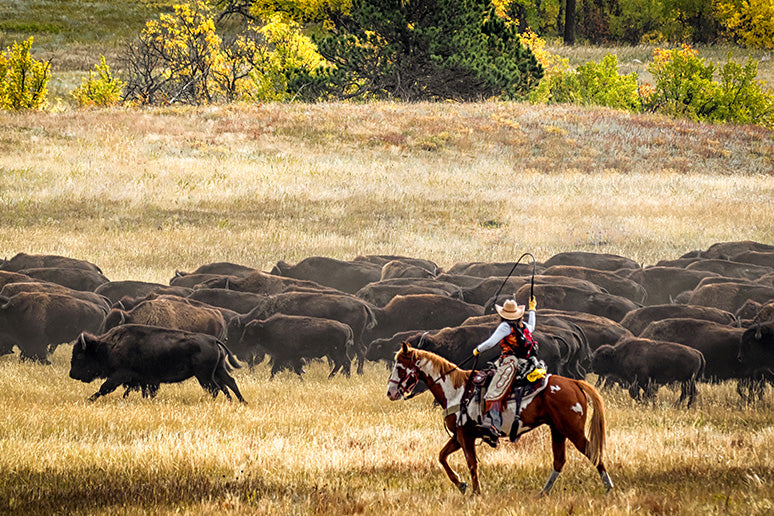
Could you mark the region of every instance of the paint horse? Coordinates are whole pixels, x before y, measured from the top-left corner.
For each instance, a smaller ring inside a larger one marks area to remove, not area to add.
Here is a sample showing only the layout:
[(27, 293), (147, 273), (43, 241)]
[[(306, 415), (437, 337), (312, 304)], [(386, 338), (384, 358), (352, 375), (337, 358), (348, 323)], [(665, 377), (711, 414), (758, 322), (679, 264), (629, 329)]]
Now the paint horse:
[[(521, 405), (516, 435), (521, 435), (544, 424), (548, 425), (551, 432), (553, 457), (553, 469), (540, 494), (548, 494), (566, 462), (565, 452), (567, 438), (595, 465), (607, 492), (613, 485), (603, 463), (605, 432), (605, 419), (602, 399), (594, 388), (585, 381), (550, 375), (547, 380), (547, 386), (531, 399), (526, 398)], [(456, 365), (431, 352), (413, 348), (404, 342), (400, 351), (396, 354), (395, 363), (388, 382), (387, 396), (393, 401), (411, 395), (420, 382), (426, 384), (438, 403), (443, 407), (446, 427), (452, 435), (439, 454), (439, 461), (452, 482), (464, 495), (468, 486), (448, 464), (447, 457), (462, 448), (470, 472), (473, 494), (480, 493), (475, 442), (480, 435), (473, 420), (459, 426), (457, 414), (472, 371), (458, 369)], [(515, 420), (515, 408), (512, 402), (507, 404), (503, 414), (503, 430), (508, 434), (508, 428)], [(588, 403), (593, 407), (588, 438), (585, 431)]]

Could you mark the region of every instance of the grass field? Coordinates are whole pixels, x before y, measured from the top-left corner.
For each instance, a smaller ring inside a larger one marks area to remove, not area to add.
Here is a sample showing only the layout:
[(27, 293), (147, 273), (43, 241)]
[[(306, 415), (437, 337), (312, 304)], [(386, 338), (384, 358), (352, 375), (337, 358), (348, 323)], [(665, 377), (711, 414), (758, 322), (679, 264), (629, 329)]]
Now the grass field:
[[(391, 253), (430, 258), (447, 267), (460, 260), (512, 260), (529, 250), (541, 261), (562, 250), (586, 250), (621, 254), (649, 264), (724, 240), (774, 241), (773, 134), (754, 127), (708, 126), (597, 109), (519, 104), (380, 104), (277, 105), (0, 114), (0, 253), (54, 253), (92, 260), (112, 279), (169, 280), (176, 269), (187, 270), (212, 261), (231, 261), (268, 269), (280, 258), (292, 262), (311, 254), (350, 258), (359, 253)], [(755, 405), (742, 405), (732, 384), (701, 386), (698, 406), (690, 410), (672, 408), (678, 394), (662, 388), (656, 406), (638, 406), (621, 391), (604, 392), (608, 413), (607, 463), (617, 489), (607, 497), (592, 467), (575, 450), (549, 499), (535, 497), (550, 471), (550, 444), (545, 428), (497, 450), (481, 449), (483, 496), (463, 498), (442, 473), (435, 457), (446, 439), (439, 412), (426, 396), (407, 402), (389, 402), (385, 396), (387, 370), (371, 363), (363, 376), (326, 380), (327, 367), (314, 363), (303, 382), (287, 374), (268, 383), (266, 365), (236, 375), (249, 406), (208, 399), (194, 381), (162, 388), (157, 400), (121, 399), (119, 392), (91, 404), (85, 399), (99, 388), (68, 379), (69, 345), (58, 348), (52, 367), (19, 363), (14, 355), (0, 358), (0, 512), (15, 514), (440, 514), (770, 514), (774, 509), (774, 425), (771, 393)], [(452, 464), (465, 474), (461, 456)]]
[[(167, 282), (175, 272), (215, 261), (232, 261), (268, 270), (279, 260), (294, 262), (313, 254), (348, 259), (360, 254), (398, 254), (432, 259), (445, 268), (459, 261), (507, 261), (529, 250), (541, 261), (560, 251), (579, 250), (621, 254), (647, 265), (730, 239), (774, 243), (774, 135), (762, 128), (701, 124), (602, 109), (503, 103), (265, 105), (87, 111), (74, 110), (66, 97), (102, 54), (115, 59), (122, 41), (168, 2), (63, 2), (22, 0), (0, 3), (0, 47), (32, 34), (40, 56), (53, 61), (52, 112), (0, 113), (0, 258), (20, 252), (61, 254), (97, 262), (109, 278)], [(677, 393), (663, 387), (654, 406), (637, 405), (621, 390), (604, 391), (608, 424), (607, 465), (617, 489), (607, 496), (592, 466), (575, 449), (549, 498), (536, 497), (551, 469), (550, 439), (544, 427), (496, 450), (480, 447), (483, 496), (461, 497), (438, 466), (437, 455), (446, 438), (440, 412), (426, 395), (404, 402), (387, 401), (387, 371), (382, 365), (368, 363), (364, 375), (328, 380), (326, 365), (313, 363), (303, 382), (286, 373), (269, 382), (267, 366), (235, 373), (248, 406), (208, 398), (194, 381), (162, 386), (156, 400), (114, 393), (91, 404), (85, 399), (99, 388), (68, 379), (70, 345), (56, 351), (52, 367), (18, 362), (18, 356), (0, 356), (0, 514), (194, 514), (563, 515), (718, 514), (761, 515), (774, 513), (774, 401), (771, 390), (755, 405), (742, 404), (733, 384), (701, 385), (698, 404), (690, 410), (674, 408)], [(645, 70), (653, 47), (615, 49), (624, 72)], [(609, 48), (555, 48), (575, 65), (600, 59)], [(759, 77), (774, 83), (771, 61), (760, 53)], [(707, 48), (713, 59), (725, 60), (726, 49)], [(461, 455), (451, 462), (464, 477), (467, 473)]]

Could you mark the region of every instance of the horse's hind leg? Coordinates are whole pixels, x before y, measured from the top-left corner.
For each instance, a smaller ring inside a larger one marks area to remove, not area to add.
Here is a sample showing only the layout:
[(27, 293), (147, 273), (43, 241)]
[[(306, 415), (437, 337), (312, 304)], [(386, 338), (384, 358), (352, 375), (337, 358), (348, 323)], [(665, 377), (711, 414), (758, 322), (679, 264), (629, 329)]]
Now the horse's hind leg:
[(464, 495), (467, 489), (467, 484), (461, 481), (458, 474), (448, 465), (447, 457), (461, 448), (461, 446), (455, 438), (451, 438), (439, 453), (439, 461), (447, 475), (457, 488), (458, 488)]

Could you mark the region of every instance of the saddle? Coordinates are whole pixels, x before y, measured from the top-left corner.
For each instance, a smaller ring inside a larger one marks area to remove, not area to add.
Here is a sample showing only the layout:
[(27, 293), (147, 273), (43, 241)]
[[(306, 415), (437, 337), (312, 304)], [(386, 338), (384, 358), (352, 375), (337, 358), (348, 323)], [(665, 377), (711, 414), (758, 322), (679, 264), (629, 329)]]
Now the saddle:
[[(496, 372), (496, 366), (490, 362), (482, 369), (475, 372), (462, 399), (457, 417), (458, 426), (472, 423), (479, 425), (482, 423), (484, 396)], [(519, 407), (523, 399), (535, 395), (547, 385), (547, 375), (545, 369), (545, 364), (534, 357), (530, 360), (526, 361), (516, 374), (509, 393), (504, 400), (503, 407), (512, 403)], [(512, 425), (511, 440), (516, 441), (515, 432), (518, 426), (518, 410), (516, 410), (516, 419)], [(471, 406), (479, 408), (471, 413)]]

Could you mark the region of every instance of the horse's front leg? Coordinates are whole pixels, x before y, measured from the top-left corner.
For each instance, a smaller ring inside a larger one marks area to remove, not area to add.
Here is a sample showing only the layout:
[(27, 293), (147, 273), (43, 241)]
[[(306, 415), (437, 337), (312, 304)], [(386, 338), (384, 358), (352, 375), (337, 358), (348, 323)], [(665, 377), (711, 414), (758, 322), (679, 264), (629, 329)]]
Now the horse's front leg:
[(473, 494), (480, 494), (480, 487), (477, 468), (478, 465), (475, 444), (475, 438), (458, 427), (456, 440), (460, 442), (467, 464), (470, 473), (472, 486), (473, 490)]
[(464, 495), (468, 487), (466, 483), (461, 481), (458, 474), (452, 469), (448, 463), (447, 457), (461, 448), (461, 445), (453, 436), (442, 449), (439, 454), (439, 461), (447, 475), (457, 488), (458, 488)]

